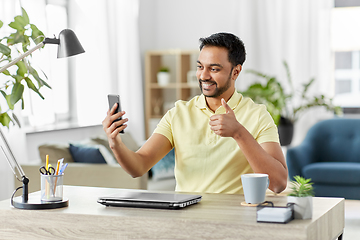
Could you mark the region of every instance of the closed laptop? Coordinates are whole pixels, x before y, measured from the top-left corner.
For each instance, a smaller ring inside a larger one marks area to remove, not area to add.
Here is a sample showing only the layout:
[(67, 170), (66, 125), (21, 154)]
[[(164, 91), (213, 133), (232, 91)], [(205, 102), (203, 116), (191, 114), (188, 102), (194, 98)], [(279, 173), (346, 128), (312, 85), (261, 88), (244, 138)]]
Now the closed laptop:
[(136, 207), (151, 208), (174, 209), (180, 209), (199, 202), (203, 196), (197, 195), (177, 193), (162, 193), (145, 191), (127, 190), (124, 190), (112, 195), (99, 198), (97, 202), (106, 206), (125, 207)]

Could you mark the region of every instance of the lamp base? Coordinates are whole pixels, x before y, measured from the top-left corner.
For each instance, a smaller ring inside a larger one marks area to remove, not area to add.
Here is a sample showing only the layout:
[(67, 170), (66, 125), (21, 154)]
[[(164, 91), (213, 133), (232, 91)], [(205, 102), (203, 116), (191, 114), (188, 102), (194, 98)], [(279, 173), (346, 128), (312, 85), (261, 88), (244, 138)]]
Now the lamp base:
[(23, 202), (22, 197), (22, 196), (17, 197), (13, 198), (13, 205), (15, 208), (24, 209), (34, 210), (45, 209), (54, 209), (58, 208), (67, 207), (68, 205), (69, 199), (64, 197), (62, 201), (52, 202), (44, 202), (40, 200), (40, 196), (31, 196), (30, 194), (28, 201), (29, 202)]

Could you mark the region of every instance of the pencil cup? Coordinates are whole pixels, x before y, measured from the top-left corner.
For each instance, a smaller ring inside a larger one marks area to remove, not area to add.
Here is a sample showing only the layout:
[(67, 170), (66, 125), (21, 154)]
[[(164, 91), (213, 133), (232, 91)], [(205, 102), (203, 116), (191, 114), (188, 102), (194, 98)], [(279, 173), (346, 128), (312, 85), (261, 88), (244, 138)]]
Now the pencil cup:
[(63, 180), (64, 176), (63, 174), (61, 175), (41, 175), (41, 201), (47, 202), (51, 202), (62, 201), (63, 197)]

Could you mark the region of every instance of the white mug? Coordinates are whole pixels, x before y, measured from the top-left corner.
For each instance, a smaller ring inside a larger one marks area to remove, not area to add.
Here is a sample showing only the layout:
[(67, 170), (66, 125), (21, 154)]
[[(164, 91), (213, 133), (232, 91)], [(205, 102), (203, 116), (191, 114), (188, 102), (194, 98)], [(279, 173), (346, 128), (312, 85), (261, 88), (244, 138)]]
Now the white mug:
[(241, 177), (244, 193), (245, 198), (245, 202), (249, 204), (259, 204), (264, 202), (265, 200), (265, 194), (267, 189), (269, 185), (269, 179), (268, 174), (256, 173), (251, 173), (249, 174), (245, 174), (241, 175)]

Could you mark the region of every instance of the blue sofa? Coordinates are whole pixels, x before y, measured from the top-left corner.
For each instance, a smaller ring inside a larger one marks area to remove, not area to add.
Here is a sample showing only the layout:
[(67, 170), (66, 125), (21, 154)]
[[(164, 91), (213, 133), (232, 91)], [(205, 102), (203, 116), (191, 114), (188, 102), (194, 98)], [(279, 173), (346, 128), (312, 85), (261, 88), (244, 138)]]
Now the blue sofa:
[(314, 184), (315, 196), (328, 197), (343, 197), (347, 199), (360, 199), (360, 119), (340, 118), (325, 120), (317, 123), (311, 127), (302, 143), (298, 146), (288, 149), (286, 156), (290, 180), (293, 180), (293, 176), (299, 175), (307, 178), (311, 178)]

